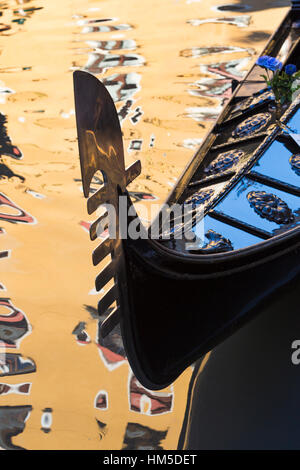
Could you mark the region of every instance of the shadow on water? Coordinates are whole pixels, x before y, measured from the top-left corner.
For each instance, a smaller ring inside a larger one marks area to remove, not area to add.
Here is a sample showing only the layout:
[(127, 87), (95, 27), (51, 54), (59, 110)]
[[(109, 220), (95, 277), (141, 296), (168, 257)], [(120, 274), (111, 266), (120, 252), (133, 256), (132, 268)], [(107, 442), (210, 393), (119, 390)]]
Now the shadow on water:
[(267, 41), (269, 38), (270, 36), (271, 35), (263, 31), (255, 31), (248, 34), (243, 38), (243, 42), (251, 43), (256, 42), (263, 41)]
[(291, 2), (288, 0), (247, 0), (247, 4), (242, 1), (236, 4), (232, 4), (230, 3), (218, 6), (215, 10), (223, 12), (225, 11), (234, 12), (243, 12), (258, 11), (276, 8), (289, 7)]

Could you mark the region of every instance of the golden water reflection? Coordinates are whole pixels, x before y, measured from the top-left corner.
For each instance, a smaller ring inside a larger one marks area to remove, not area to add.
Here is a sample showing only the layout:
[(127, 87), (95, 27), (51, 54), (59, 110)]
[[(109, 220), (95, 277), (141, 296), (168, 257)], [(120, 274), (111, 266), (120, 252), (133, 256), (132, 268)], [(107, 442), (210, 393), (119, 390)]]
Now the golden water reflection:
[(187, 369), (172, 386), (161, 392), (152, 392), (144, 389), (130, 372), (118, 329), (104, 341), (98, 339), (98, 319), (96, 307), (100, 295), (95, 295), (94, 282), (97, 272), (91, 263), (92, 244), (86, 232), (90, 222), (82, 192), (74, 115), (72, 70), (83, 69), (95, 74), (104, 81), (116, 104), (124, 136), (126, 166), (138, 158), (142, 160), (142, 175), (130, 185), (130, 191), (140, 212), (143, 204), (162, 203), (230, 95), (231, 78), (242, 78), (285, 12), (284, 8), (268, 9), (268, 28), (264, 11), (231, 11), (214, 8), (224, 4), (219, 0), (155, 0), (109, 1), (58, 0), (9, 0), (0, 4), (0, 159), (0, 237), (2, 241), (0, 255), (0, 410), (0, 448), (51, 449), (67, 449), (176, 448), (184, 414), (192, 368)]

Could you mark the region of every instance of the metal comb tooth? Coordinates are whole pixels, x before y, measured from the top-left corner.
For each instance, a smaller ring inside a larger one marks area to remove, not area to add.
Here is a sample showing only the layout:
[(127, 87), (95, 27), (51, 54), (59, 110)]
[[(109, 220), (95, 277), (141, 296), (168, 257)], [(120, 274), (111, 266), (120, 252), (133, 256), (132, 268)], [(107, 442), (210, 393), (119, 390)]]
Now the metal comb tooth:
[(98, 236), (98, 234), (101, 235), (99, 228), (98, 227), (100, 223), (102, 231), (102, 232), (108, 228), (109, 222), (108, 217), (108, 213), (105, 211), (100, 217), (91, 224), (90, 229), (90, 238), (92, 241), (96, 239)]
[[(141, 164), (138, 160), (125, 169), (122, 135), (118, 115), (113, 101), (105, 87), (97, 78), (87, 72), (77, 71), (73, 73), (74, 81), (74, 90), (78, 143), (84, 196), (88, 198), (87, 205), (88, 214), (92, 214), (101, 206), (108, 204), (113, 205), (117, 218), (119, 217), (119, 195), (126, 193), (126, 186), (132, 182), (141, 172)], [(113, 279), (114, 284), (99, 301), (98, 310), (100, 315), (106, 315), (111, 304), (116, 303), (116, 307), (106, 318), (101, 325), (100, 332), (102, 336), (106, 336), (118, 324), (122, 311), (119, 301), (119, 287), (126, 284), (126, 275), (123, 250), (119, 230), (116, 230), (116, 239), (110, 239), (108, 235), (93, 252), (92, 257), (95, 266), (111, 254), (111, 261), (105, 265), (97, 276), (95, 282), (96, 290), (100, 290)], [(109, 225), (109, 211), (105, 211), (90, 225), (90, 239), (95, 240)], [(90, 186), (93, 178), (97, 171), (102, 172), (104, 183), (99, 190), (89, 197)], [(119, 220), (117, 219), (115, 227), (119, 227)]]
[(136, 177), (140, 175), (141, 171), (141, 164), (140, 160), (137, 160), (128, 167), (126, 169), (126, 186), (128, 186)]
[(87, 202), (88, 214), (92, 214), (99, 206), (108, 202), (109, 197), (108, 192), (106, 186), (103, 187), (96, 192), (89, 198)]
[(106, 318), (101, 325), (100, 332), (102, 338), (105, 338), (117, 325), (120, 321), (120, 311), (119, 307), (116, 307)]
[(100, 315), (105, 314), (108, 309), (118, 298), (118, 291), (117, 286), (115, 283), (100, 300), (98, 304), (98, 310)]
[(95, 266), (107, 256), (112, 253), (115, 244), (115, 240), (113, 240), (108, 237), (102, 241), (102, 242), (93, 252), (92, 257), (93, 263)]
[(97, 291), (101, 290), (115, 275), (116, 271), (116, 259), (112, 259), (112, 261), (107, 264), (103, 269), (97, 276), (95, 282), (95, 286)]

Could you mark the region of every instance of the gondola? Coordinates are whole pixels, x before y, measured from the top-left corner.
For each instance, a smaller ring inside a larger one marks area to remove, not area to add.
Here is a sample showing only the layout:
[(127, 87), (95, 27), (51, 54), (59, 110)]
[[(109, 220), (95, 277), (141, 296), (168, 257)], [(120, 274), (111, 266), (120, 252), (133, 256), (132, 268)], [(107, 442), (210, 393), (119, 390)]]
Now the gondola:
[[(185, 231), (185, 220), (173, 215), (169, 226), (165, 227), (163, 210), (147, 230), (135, 211), (126, 187), (140, 174), (141, 166), (139, 161), (125, 169), (122, 135), (115, 105), (104, 85), (95, 76), (83, 71), (75, 71), (74, 76), (75, 108), (83, 188), (89, 214), (94, 214), (99, 207), (109, 203), (114, 207), (117, 217), (117, 229), (113, 238), (110, 233), (103, 239), (103, 231), (109, 227), (110, 218), (105, 211), (90, 225), (90, 240), (95, 240), (101, 231), (101, 243), (93, 252), (93, 264), (103, 266), (95, 282), (97, 291), (106, 290), (98, 305), (99, 314), (104, 320), (101, 325), (101, 334), (104, 338), (120, 324), (126, 355), (134, 374), (144, 387), (154, 390), (163, 388), (171, 383), (189, 366), (266, 309), (274, 308), (284, 292), (295, 291), (299, 288), (300, 220), (299, 194), (300, 162), (300, 147), (287, 129), (300, 130), (300, 101), (299, 97), (282, 112), (278, 126), (273, 94), (261, 80), (261, 68), (254, 64), (244, 80), (233, 84), (233, 94), (211, 130), (175, 185), (164, 206), (168, 208), (175, 204), (187, 210), (189, 230)], [(293, 6), (269, 41), (261, 55), (277, 56), (284, 64), (291, 63), (300, 68), (300, 12), (295, 1)], [(139, 228), (140, 237), (131, 237), (120, 231), (120, 195), (125, 203), (128, 215), (127, 230), (131, 224)], [(96, 172), (102, 173), (103, 186), (90, 196), (91, 181)], [(156, 237), (151, 237), (155, 225)]]

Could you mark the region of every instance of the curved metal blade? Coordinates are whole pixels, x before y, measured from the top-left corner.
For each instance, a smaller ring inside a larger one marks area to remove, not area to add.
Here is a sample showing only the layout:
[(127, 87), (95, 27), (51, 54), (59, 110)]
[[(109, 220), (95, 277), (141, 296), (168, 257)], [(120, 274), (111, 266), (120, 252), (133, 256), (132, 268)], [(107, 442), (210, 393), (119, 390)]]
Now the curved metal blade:
[[(83, 184), (83, 188), (85, 197), (89, 197), (89, 189), (92, 178), (97, 170), (110, 172), (111, 179), (113, 179), (115, 184), (121, 184), (122, 190), (125, 190), (126, 184), (124, 175), (125, 169), (122, 136), (119, 120), (113, 100), (103, 84), (95, 76), (83, 71), (77, 71), (73, 73), (74, 85), (74, 90), (76, 117), (79, 150)], [(101, 153), (104, 158), (101, 158)]]

